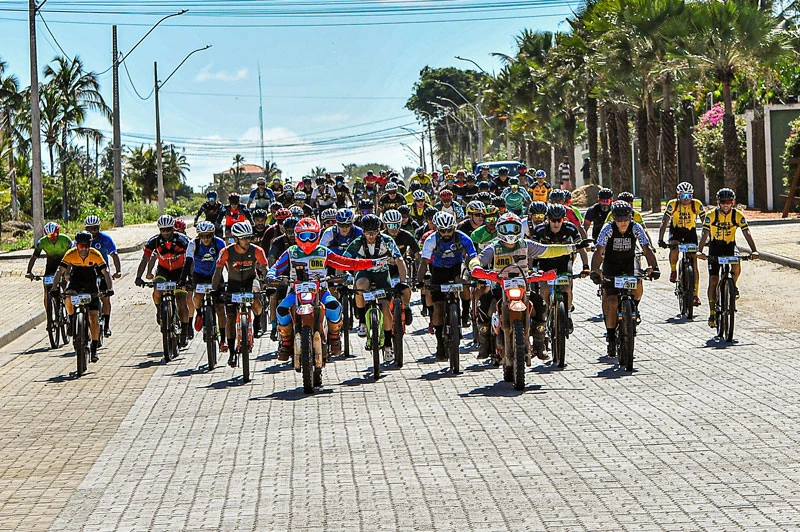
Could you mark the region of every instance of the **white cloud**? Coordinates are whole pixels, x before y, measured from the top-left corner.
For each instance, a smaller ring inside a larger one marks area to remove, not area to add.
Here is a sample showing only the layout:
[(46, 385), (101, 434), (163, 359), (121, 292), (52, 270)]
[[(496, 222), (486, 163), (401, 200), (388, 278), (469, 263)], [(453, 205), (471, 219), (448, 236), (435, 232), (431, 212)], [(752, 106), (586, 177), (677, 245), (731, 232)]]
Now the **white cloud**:
[(249, 72), (246, 67), (242, 67), (231, 74), (224, 70), (212, 71), (214, 63), (209, 63), (201, 69), (195, 77), (195, 81), (204, 81), (209, 80), (228, 81), (230, 82), (243, 80), (248, 78)]
[(340, 113), (324, 114), (319, 114), (315, 116), (310, 120), (315, 123), (331, 123), (342, 122), (348, 119), (349, 117), (346, 113), (338, 112)]

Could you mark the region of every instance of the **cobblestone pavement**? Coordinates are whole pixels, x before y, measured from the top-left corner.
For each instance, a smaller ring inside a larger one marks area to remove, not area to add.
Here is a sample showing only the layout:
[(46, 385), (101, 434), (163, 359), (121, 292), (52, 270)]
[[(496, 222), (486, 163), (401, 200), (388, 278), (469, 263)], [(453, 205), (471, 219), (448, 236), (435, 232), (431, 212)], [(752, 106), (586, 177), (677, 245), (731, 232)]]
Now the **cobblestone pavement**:
[(516, 393), (497, 370), (477, 361), (474, 353), (464, 349), (464, 374), (452, 377), (430, 355), (434, 337), (424, 334), (407, 336), (408, 361), (402, 371), (389, 367), (379, 382), (371, 381), (370, 362), (359, 345), (357, 358), (337, 361), (325, 369), (323, 389), (311, 396), (303, 395), (299, 374), (276, 361), (273, 342), (258, 339), (253, 382), (242, 386), (236, 370), (222, 366), (208, 373), (200, 337), (171, 364), (163, 365), (148, 292), (132, 288), (130, 276), (119, 283), (112, 337), (88, 376), (72, 379), (75, 361), (70, 348), (48, 351), (41, 327), (3, 349), (12, 355), (0, 370), (0, 457), (0, 530), (732, 530), (800, 530), (800, 465), (797, 349), (800, 334), (778, 330), (743, 309), (737, 320), (738, 345), (717, 345), (703, 320), (684, 324), (673, 318), (677, 307), (667, 282), (647, 283), (636, 350), (636, 371), (631, 375), (620, 372), (604, 354), (603, 327), (596, 315), (600, 304), (589, 281), (577, 282), (576, 332), (568, 341), (567, 368), (560, 371), (538, 363), (527, 373), (528, 389)]
[[(764, 251), (777, 255), (800, 261), (800, 224), (796, 223), (788, 223), (786, 224), (762, 225), (754, 225), (750, 228), (757, 247), (760, 251)], [(746, 240), (740, 236), (736, 238), (740, 245), (747, 245)]]

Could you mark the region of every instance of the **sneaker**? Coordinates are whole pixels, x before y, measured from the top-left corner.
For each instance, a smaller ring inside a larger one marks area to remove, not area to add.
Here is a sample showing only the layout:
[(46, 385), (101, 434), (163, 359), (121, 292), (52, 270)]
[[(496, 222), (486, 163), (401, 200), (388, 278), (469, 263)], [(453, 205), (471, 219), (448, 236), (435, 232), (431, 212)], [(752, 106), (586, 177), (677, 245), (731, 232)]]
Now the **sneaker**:
[(701, 304), (702, 304), (700, 299), (698, 296), (694, 296), (693, 303), (694, 306), (697, 307), (701, 306)]
[(366, 337), (366, 328), (364, 323), (360, 323), (358, 327), (357, 332), (358, 336), (364, 338), (362, 337)]
[(234, 369), (237, 365), (237, 358), (238, 358), (235, 352), (231, 352), (228, 359), (228, 365)]
[(277, 341), (278, 337), (278, 333), (276, 328), (272, 328), (270, 334), (270, 339), (273, 341)]
[(99, 358), (96, 348), (92, 348), (91, 351), (91, 362), (95, 363), (98, 362)]
[(112, 333), (110, 329), (106, 328), (104, 330), (104, 337), (108, 338), (111, 337)]
[(740, 297), (739, 288), (737, 287), (735, 287), (735, 297), (737, 301)]
[(616, 357), (616, 346), (614, 342), (611, 342), (607, 343), (607, 356), (611, 358), (612, 358)]
[(202, 330), (203, 326), (203, 319), (202, 315), (198, 314), (197, 314), (194, 321), (194, 329), (198, 332)]
[(383, 351), (384, 361), (387, 363), (392, 363), (395, 359), (393, 348), (392, 346), (385, 346)]
[(221, 339), (219, 343), (219, 350), (222, 354), (223, 353), (228, 351), (228, 347), (225, 341)]
[(716, 328), (716, 317), (713, 313), (709, 315), (708, 322), (708, 326), (712, 328)]
[(670, 283), (674, 283), (677, 282), (677, 271), (671, 271), (670, 275), (669, 280)]

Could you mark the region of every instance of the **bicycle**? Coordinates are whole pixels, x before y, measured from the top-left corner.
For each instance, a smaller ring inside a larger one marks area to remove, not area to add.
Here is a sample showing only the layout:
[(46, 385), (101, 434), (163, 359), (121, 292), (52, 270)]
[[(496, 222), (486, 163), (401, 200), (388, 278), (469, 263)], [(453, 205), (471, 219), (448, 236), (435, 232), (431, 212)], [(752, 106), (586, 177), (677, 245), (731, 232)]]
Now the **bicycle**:
[(71, 294), (64, 297), (70, 297), (70, 300), (74, 306), (74, 319), (75, 321), (73, 343), (76, 352), (77, 370), (77, 377), (83, 376), (87, 371), (91, 356), (91, 351), (89, 345), (91, 340), (89, 318), (89, 306), (93, 300), (106, 295), (112, 295), (113, 291), (109, 290), (101, 294)]
[(460, 374), (460, 355), (459, 346), (461, 338), (460, 293), (463, 289), (464, 283), (450, 283), (441, 285), (431, 284), (427, 284), (426, 289), (443, 292), (446, 296), (442, 334), (443, 343), (450, 367), (453, 374)]
[(162, 335), (162, 350), (165, 362), (165, 364), (178, 357), (179, 350), (179, 340), (182, 328), (175, 297), (175, 292), (177, 288), (177, 283), (170, 281), (147, 281), (143, 285), (161, 291), (161, 301), (159, 307), (160, 326)]
[(343, 322), (341, 331), (342, 339), (342, 354), (343, 358), (355, 357), (350, 353), (350, 335), (353, 325), (353, 310), (354, 306), (353, 297), (352, 278), (349, 277), (340, 283), (332, 283), (331, 291), (335, 292), (342, 308), (342, 316)]
[(569, 286), (571, 280), (582, 277), (582, 274), (562, 274), (546, 282), (550, 287), (550, 298), (547, 319), (547, 337), (549, 340), (552, 353), (553, 364), (559, 368), (565, 367), (565, 343), (570, 334), (568, 320), (567, 303), (562, 287)]
[(631, 276), (618, 276), (611, 278), (603, 278), (604, 282), (612, 283), (614, 288), (618, 290), (617, 296), (618, 302), (617, 311), (618, 317), (615, 330), (616, 338), (616, 348), (619, 366), (629, 372), (633, 371), (634, 350), (637, 321), (636, 307), (633, 298), (633, 291), (637, 288), (639, 280), (649, 276), (639, 274)]
[(731, 270), (731, 265), (738, 264), (740, 261), (749, 260), (749, 256), (733, 256), (721, 257), (707, 257), (708, 260), (716, 261), (720, 266), (719, 280), (717, 284), (716, 291), (717, 299), (715, 303), (716, 329), (716, 338), (723, 340), (728, 343), (733, 342), (733, 337), (735, 324), (736, 302), (736, 288)]
[(371, 284), (370, 288), (366, 290), (362, 290), (356, 289), (355, 292), (361, 292), (365, 303), (366, 335), (368, 339), (368, 350), (372, 352), (373, 368), (373, 378), (377, 381), (380, 377), (381, 355), (383, 351), (383, 362), (392, 362), (388, 358), (384, 349), (384, 321), (383, 312), (381, 306), (381, 300), (387, 299), (389, 293), (384, 289), (376, 289), (375, 285)]
[(54, 275), (45, 276), (31, 275), (27, 278), (38, 281), (42, 279), (44, 288), (48, 292), (46, 312), (47, 325), (47, 329), (50, 345), (52, 349), (56, 349), (61, 345), (65, 345), (70, 342), (69, 329), (69, 319), (62, 298), (63, 293), (59, 295), (51, 294), (50, 292), (54, 279)]
[(677, 279), (675, 285), (675, 294), (678, 299), (680, 315), (689, 320), (693, 320), (694, 310), (694, 290), (696, 277), (697, 273), (694, 267), (694, 258), (699, 247), (695, 244), (677, 244), (667, 246), (671, 249), (677, 248), (681, 254), (679, 260), (677, 269), (678, 273)]
[(199, 284), (195, 286), (195, 293), (203, 295), (202, 303), (200, 308), (200, 312), (203, 319), (203, 338), (206, 346), (208, 366), (208, 370), (211, 371), (215, 369), (217, 362), (219, 333), (217, 326), (217, 316), (213, 295), (213, 288), (211, 284)]
[(399, 279), (392, 279), (391, 301), (390, 304), (393, 320), (393, 331), (392, 340), (395, 363), (398, 368), (402, 368), (404, 363), (404, 350), (403, 337), (405, 333), (406, 324), (405, 315), (405, 305), (402, 298), (402, 290), (398, 290), (395, 286), (399, 283)]
[(253, 318), (251, 310), (255, 295), (251, 292), (235, 292), (227, 294), (226, 301), (237, 306), (235, 328), (236, 340), (236, 352), (238, 355), (237, 364), (241, 361), (243, 383), (248, 383), (251, 381), (250, 368), (250, 360), (249, 356), (252, 350), (253, 344)]

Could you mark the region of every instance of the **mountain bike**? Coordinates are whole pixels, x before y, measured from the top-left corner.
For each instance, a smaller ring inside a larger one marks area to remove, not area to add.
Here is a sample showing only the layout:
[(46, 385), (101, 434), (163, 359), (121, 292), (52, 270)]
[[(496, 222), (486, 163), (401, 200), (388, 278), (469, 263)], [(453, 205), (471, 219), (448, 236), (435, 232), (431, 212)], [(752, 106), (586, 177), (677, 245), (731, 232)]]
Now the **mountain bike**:
[(563, 290), (563, 286), (569, 286), (572, 279), (580, 278), (582, 274), (565, 274), (559, 275), (554, 279), (546, 281), (550, 288), (550, 303), (547, 318), (547, 337), (550, 343), (552, 354), (553, 364), (559, 368), (563, 368), (565, 364), (565, 344), (566, 340), (569, 336), (568, 309), (568, 303)]
[(373, 378), (377, 381), (380, 377), (382, 358), (386, 363), (391, 362), (384, 347), (384, 318), (382, 308), (381, 301), (388, 298), (389, 295), (386, 289), (377, 289), (373, 283), (368, 290), (360, 290), (356, 289), (355, 292), (361, 292), (365, 303), (365, 318), (366, 324), (367, 350), (371, 352), (373, 363)]
[(50, 293), (54, 278), (54, 275), (45, 276), (31, 275), (29, 279), (38, 281), (42, 279), (44, 287), (48, 294), (46, 311), (47, 329), (50, 345), (52, 349), (57, 349), (61, 344), (65, 345), (70, 342), (69, 331), (69, 319), (62, 298), (63, 293), (59, 295)]
[(681, 316), (689, 320), (693, 320), (694, 308), (694, 295), (695, 281), (697, 273), (694, 267), (694, 261), (698, 248), (697, 244), (678, 244), (676, 245), (668, 245), (670, 249), (678, 249), (681, 254), (679, 260), (677, 270), (678, 274), (675, 286), (675, 294), (678, 299), (679, 307)]
[[(112, 295), (114, 291), (110, 290), (100, 294), (73, 294), (67, 295), (74, 306), (74, 318), (75, 322), (73, 342), (76, 354), (77, 366), (77, 377), (83, 376), (87, 371), (91, 356), (90, 344), (91, 340), (89, 313), (89, 306), (93, 300), (106, 295)], [(102, 337), (102, 328), (100, 336)]]
[(708, 257), (708, 260), (716, 261), (720, 266), (719, 280), (717, 284), (716, 291), (717, 298), (715, 304), (716, 326), (716, 337), (727, 342), (732, 342), (734, 333), (736, 306), (736, 288), (731, 269), (731, 265), (738, 264), (740, 261), (749, 260), (749, 256), (733, 256), (721, 257)]
[(604, 282), (610, 283), (617, 291), (618, 304), (617, 309), (618, 318), (615, 330), (616, 338), (616, 349), (620, 368), (624, 367), (627, 372), (633, 371), (634, 350), (637, 322), (637, 314), (632, 292), (637, 288), (639, 279), (647, 278), (646, 275), (639, 274), (631, 276), (618, 276), (611, 278), (603, 278)]
[(460, 343), (461, 337), (460, 294), (464, 287), (464, 283), (451, 283), (442, 285), (432, 284), (427, 284), (425, 289), (439, 291), (445, 294), (444, 313), (442, 336), (444, 348), (448, 358), (450, 370), (454, 374), (460, 374)]
[(405, 305), (402, 298), (402, 290), (398, 290), (395, 286), (399, 283), (399, 279), (392, 279), (392, 284), (390, 308), (392, 313), (393, 325), (393, 331), (392, 340), (395, 364), (398, 368), (402, 368), (404, 363), (404, 348), (403, 339), (405, 332), (406, 325), (405, 314)]
[(253, 302), (256, 296), (251, 292), (234, 292), (227, 295), (226, 301), (237, 306), (235, 321), (236, 347), (236, 352), (238, 356), (237, 362), (241, 362), (243, 383), (249, 383), (251, 379), (250, 364), (250, 355), (253, 345), (253, 316), (251, 311)]
[(332, 289), (337, 295), (342, 308), (342, 316), (343, 322), (340, 334), (342, 335), (342, 355), (345, 359), (351, 357), (350, 340), (350, 333), (353, 327), (353, 310), (354, 306), (353, 295), (352, 278), (348, 276), (339, 283), (332, 283)]
[(201, 306), (199, 310), (203, 320), (203, 339), (206, 345), (208, 368), (209, 371), (214, 370), (217, 363), (219, 334), (217, 324), (217, 316), (214, 299), (212, 295), (213, 288), (211, 284), (199, 284), (195, 286), (195, 293), (203, 295)]
[(143, 285), (161, 291), (161, 301), (159, 307), (159, 311), (160, 325), (162, 337), (162, 350), (165, 362), (169, 362), (177, 358), (179, 351), (179, 340), (182, 328), (179, 315), (175, 296), (175, 292), (177, 288), (177, 283), (170, 281), (149, 281)]

